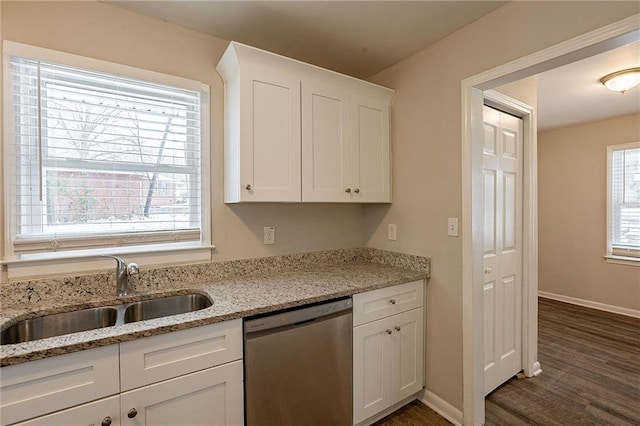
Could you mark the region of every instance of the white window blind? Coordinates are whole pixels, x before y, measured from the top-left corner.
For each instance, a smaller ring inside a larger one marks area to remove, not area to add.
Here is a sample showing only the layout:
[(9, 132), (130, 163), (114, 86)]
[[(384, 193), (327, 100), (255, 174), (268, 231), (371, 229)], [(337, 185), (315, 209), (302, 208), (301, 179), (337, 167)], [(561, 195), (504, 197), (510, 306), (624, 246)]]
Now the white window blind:
[(9, 62), (7, 94), (10, 104), (8, 125), (11, 159), (10, 218), (14, 255), (67, 250), (179, 242), (201, 240), (201, 105), (200, 92), (11, 55)]
[(615, 256), (634, 257), (640, 257), (640, 143), (634, 143), (609, 147), (609, 216), (610, 254)]

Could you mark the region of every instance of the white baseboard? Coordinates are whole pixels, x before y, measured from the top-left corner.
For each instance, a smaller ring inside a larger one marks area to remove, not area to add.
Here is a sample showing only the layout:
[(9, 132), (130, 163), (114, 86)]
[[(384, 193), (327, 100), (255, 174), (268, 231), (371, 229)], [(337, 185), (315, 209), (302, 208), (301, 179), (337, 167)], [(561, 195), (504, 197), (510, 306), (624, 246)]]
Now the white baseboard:
[(426, 405), (435, 411), (450, 422), (457, 426), (461, 426), (463, 422), (463, 413), (459, 410), (430, 391), (426, 390), (424, 396), (424, 397), (421, 401)]
[(541, 297), (586, 307), (609, 312), (637, 318), (640, 318), (640, 310), (620, 307), (587, 300), (566, 296), (542, 291), (538, 291), (538, 296)]

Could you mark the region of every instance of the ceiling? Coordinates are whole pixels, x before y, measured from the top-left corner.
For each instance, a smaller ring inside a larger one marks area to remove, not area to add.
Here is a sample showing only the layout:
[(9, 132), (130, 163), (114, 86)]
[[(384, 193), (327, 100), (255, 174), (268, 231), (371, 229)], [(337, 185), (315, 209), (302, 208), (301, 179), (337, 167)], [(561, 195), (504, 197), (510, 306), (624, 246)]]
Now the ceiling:
[(406, 58), (505, 4), (507, 1), (203, 1), (105, 0), (110, 3), (150, 16), (213, 35), (220, 38), (236, 41), (359, 78), (366, 78)]
[(634, 67), (640, 67), (640, 42), (636, 42), (537, 75), (538, 99), (538, 129), (543, 130), (609, 118), (632, 113), (640, 112), (640, 86), (630, 90), (623, 94), (607, 90), (598, 80), (604, 76), (613, 72)]
[[(501, 1), (269, 1), (111, 0), (102, 0), (130, 10), (229, 40), (233, 40), (359, 78), (366, 78), (406, 58), (507, 3)], [(640, 111), (640, 86), (623, 95), (608, 91), (598, 81), (603, 75), (622, 69), (640, 66), (640, 42), (589, 58), (538, 75), (538, 128), (542, 130), (601, 119)]]

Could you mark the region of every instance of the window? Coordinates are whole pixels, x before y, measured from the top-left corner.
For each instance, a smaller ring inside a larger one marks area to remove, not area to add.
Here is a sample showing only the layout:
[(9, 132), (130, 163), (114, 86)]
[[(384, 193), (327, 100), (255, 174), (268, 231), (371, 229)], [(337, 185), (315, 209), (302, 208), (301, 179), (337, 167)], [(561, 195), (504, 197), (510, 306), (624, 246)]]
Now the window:
[[(72, 251), (113, 247), (188, 243), (200, 245), (208, 239), (203, 234), (202, 194), (204, 189), (201, 163), (203, 152), (203, 98), (207, 94), (200, 83), (18, 44), (5, 45), (5, 95), (10, 106), (6, 109), (6, 138), (5, 178), (8, 183), (7, 215), (11, 236), (7, 253), (14, 258), (57, 251)], [(73, 62), (80, 62), (88, 67), (77, 67)], [(104, 67), (116, 72), (103, 72)], [(157, 80), (169, 80), (169, 84)]]
[(640, 142), (608, 146), (608, 256), (629, 258), (640, 261)]

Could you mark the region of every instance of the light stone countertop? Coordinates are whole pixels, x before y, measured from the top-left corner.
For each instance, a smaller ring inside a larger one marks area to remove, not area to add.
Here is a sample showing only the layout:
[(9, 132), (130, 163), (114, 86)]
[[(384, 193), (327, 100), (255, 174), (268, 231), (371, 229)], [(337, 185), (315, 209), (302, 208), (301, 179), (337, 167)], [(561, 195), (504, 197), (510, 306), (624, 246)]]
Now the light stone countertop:
[[(0, 346), (0, 366), (14, 365), (29, 361), (164, 333), (283, 309), (355, 294), (375, 289), (427, 278), (429, 274), (429, 261), (425, 257), (427, 268), (422, 270), (406, 269), (411, 263), (397, 261), (385, 263), (384, 256), (376, 258), (358, 253), (351, 259), (347, 258), (335, 263), (331, 262), (306, 265), (303, 269), (284, 266), (279, 271), (267, 270), (262, 273), (248, 273), (226, 277), (206, 282), (193, 283), (172, 284), (171, 288), (149, 289), (120, 300), (106, 298), (102, 295), (88, 298), (85, 303), (74, 305), (76, 309), (125, 303), (152, 297), (159, 294), (170, 295), (194, 291), (208, 295), (214, 303), (211, 307), (194, 312), (43, 339), (17, 344)], [(66, 307), (58, 306), (37, 310), (18, 302), (12, 306), (3, 303), (0, 313), (0, 328), (3, 329), (20, 320), (37, 314), (61, 312)]]

